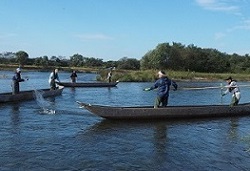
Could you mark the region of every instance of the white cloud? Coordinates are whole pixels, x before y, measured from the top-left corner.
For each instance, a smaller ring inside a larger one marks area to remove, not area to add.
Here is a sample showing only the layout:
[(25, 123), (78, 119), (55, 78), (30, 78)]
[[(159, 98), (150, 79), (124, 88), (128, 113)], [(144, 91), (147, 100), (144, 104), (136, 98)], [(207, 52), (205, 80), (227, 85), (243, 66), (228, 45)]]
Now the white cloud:
[(231, 28), (226, 31), (228, 32), (232, 32), (238, 30), (250, 30), (250, 20), (244, 20), (241, 25), (238, 25)]
[(219, 40), (225, 37), (227, 35), (225, 33), (219, 32), (220, 33), (215, 33), (215, 40)]
[(232, 5), (225, 0), (195, 0), (198, 5), (205, 9), (214, 11), (218, 11), (233, 12), (236, 14), (240, 14), (238, 13), (239, 7), (240, 6)]
[(74, 36), (76, 37), (83, 41), (94, 40), (113, 40), (114, 38), (104, 34), (99, 34), (100, 33), (96, 34), (78, 34)]

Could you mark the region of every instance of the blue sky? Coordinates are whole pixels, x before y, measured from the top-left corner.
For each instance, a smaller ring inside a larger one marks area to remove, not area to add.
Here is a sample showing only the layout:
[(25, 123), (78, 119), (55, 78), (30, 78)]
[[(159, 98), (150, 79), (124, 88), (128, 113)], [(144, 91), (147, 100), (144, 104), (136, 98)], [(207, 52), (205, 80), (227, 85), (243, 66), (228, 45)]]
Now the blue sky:
[(113, 60), (118, 60), (125, 57), (141, 59), (148, 51), (153, 49), (160, 43), (168, 42), (169, 43), (176, 42), (185, 45), (193, 44), (196, 46), (204, 48), (213, 48), (229, 54), (236, 53), (240, 55), (250, 54), (250, 0), (0, 0), (0, 53), (5, 52), (16, 52), (20, 50), (26, 51), (30, 57), (50, 56), (62, 56), (69, 57), (77, 53), (87, 57), (93, 57), (103, 59), (104, 61)]

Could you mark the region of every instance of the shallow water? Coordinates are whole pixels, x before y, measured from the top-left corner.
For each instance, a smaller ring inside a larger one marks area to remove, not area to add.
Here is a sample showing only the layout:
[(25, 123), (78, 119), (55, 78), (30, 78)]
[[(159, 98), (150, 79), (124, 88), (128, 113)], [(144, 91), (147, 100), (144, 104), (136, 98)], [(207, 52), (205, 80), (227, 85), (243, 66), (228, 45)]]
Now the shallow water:
[[(117, 106), (149, 105), (153, 104), (156, 91), (145, 92), (141, 90), (152, 85), (152, 83), (121, 83), (115, 88), (65, 88), (62, 95), (54, 98), (45, 99), (48, 106), (44, 108), (35, 101), (30, 101), (13, 104), (0, 104), (0, 170), (249, 170), (250, 148), (250, 117), (187, 120), (126, 122), (110, 121), (100, 118), (77, 106), (76, 100), (90, 103)], [(196, 90), (182, 90), (182, 87), (205, 86), (219, 86), (221, 82), (179, 82), (179, 90), (170, 92), (170, 105), (209, 104), (230, 104), (230, 94), (222, 99), (220, 95), (220, 89)], [(48, 73), (34, 72), (24, 72), (23, 76), (30, 77), (29, 81), (20, 84), (22, 90), (48, 87)], [(0, 75), (5, 74), (7, 78), (0, 78), (1, 92), (11, 91), (10, 80), (12, 76), (12, 72), (2, 71)], [(250, 95), (249, 87), (241, 87), (242, 97), (241, 102), (248, 102)], [(95, 81), (95, 74), (78, 74), (80, 81)], [(59, 73), (62, 81), (68, 81), (70, 73)], [(238, 84), (247, 85), (247, 81)], [(44, 109), (55, 111), (55, 113), (46, 111)]]

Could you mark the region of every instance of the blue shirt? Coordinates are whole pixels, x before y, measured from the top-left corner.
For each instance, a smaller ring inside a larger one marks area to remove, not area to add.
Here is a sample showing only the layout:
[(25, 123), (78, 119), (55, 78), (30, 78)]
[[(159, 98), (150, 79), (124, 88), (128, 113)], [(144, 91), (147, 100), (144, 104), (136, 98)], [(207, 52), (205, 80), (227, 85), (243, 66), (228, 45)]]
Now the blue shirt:
[(25, 80), (21, 78), (21, 74), (19, 73), (15, 73), (15, 74), (12, 79), (15, 83), (23, 82)]
[(174, 81), (173, 81), (167, 77), (161, 77), (163, 78), (159, 78), (150, 89), (151, 90), (158, 88), (157, 95), (160, 97), (165, 97), (169, 96), (169, 92), (171, 84), (173, 86), (176, 91), (178, 86)]

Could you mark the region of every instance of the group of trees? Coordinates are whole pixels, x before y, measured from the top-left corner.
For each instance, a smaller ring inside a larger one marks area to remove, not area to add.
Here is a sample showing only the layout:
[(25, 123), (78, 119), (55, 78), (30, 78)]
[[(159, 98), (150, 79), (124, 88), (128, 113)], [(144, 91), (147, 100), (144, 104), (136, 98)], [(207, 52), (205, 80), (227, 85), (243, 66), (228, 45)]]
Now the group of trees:
[[(36, 58), (36, 61), (40, 61), (39, 63), (37, 62), (34, 63), (38, 66), (48, 66), (47, 64), (49, 64), (49, 66), (56, 66), (73, 67), (87, 67), (104, 68), (117, 67), (115, 68), (122, 69), (139, 70), (140, 68), (140, 61), (136, 59), (132, 58), (124, 57), (117, 61), (110, 61), (104, 62), (103, 59), (96, 58), (92, 57), (85, 57), (80, 54), (74, 54), (74, 55), (69, 58), (70, 59), (62, 58), (58, 58), (50, 59), (49, 61), (48, 57), (44, 57)], [(52, 61), (54, 61), (54, 65), (53, 63)]]
[(9, 52), (4, 53), (6, 54), (0, 54), (0, 60), (1, 64), (9, 64), (18, 63), (19, 65), (23, 65), (27, 63), (29, 56), (25, 51), (19, 51), (15, 53)]
[(163, 43), (158, 45), (155, 49), (148, 52), (142, 57), (141, 61), (141, 69), (166, 69), (187, 71), (206, 72), (222, 73), (225, 72), (250, 72), (250, 58), (248, 54), (242, 56), (235, 54), (230, 55), (225, 53), (220, 52), (216, 49), (202, 48), (191, 45), (186, 46), (179, 43), (174, 43), (171, 45), (168, 43)]
[(29, 54), (24, 51), (20, 51), (13, 53), (0, 54), (0, 60), (1, 64), (11, 64), (16, 63), (20, 65), (35, 65), (43, 68), (56, 66), (57, 67), (87, 67), (104, 68), (115, 67), (118, 69), (141, 70), (150, 69), (156, 69), (173, 70), (184, 71), (207, 72), (219, 73), (228, 72), (243, 72), (250, 73), (250, 56), (247, 54), (243, 56), (236, 54), (228, 55), (230, 54), (223, 53), (215, 49), (207, 48), (203, 48), (197, 47), (191, 44), (187, 46), (177, 43), (173, 42), (171, 46), (169, 43), (164, 43), (157, 45), (155, 49), (151, 50), (144, 55), (140, 60), (133, 58), (124, 57), (116, 61), (108, 61), (104, 62), (103, 59), (96, 58), (92, 57), (85, 57), (80, 54), (74, 54), (68, 58), (60, 56), (56, 57), (56, 56), (49, 57), (45, 56), (33, 58), (29, 58)]
[(118, 69), (122, 69), (139, 70), (140, 68), (140, 61), (136, 59), (132, 58), (124, 57), (117, 61), (110, 61), (104, 62), (103, 59), (96, 58), (92, 57), (85, 57), (80, 54), (75, 54), (71, 56), (70, 56), (68, 60), (66, 57), (58, 56), (59, 57), (53, 56), (51, 57), (45, 56), (33, 58), (29, 58), (29, 55), (24, 51), (19, 51), (15, 53), (9, 52), (4, 54), (0, 54), (0, 63), (3, 64), (17, 64), (22, 66), (25, 65), (33, 65), (44, 68), (56, 66), (54, 67), (85, 67), (106, 68), (115, 67)]

